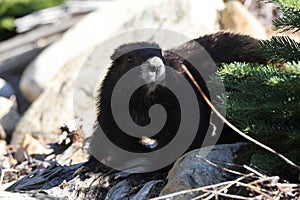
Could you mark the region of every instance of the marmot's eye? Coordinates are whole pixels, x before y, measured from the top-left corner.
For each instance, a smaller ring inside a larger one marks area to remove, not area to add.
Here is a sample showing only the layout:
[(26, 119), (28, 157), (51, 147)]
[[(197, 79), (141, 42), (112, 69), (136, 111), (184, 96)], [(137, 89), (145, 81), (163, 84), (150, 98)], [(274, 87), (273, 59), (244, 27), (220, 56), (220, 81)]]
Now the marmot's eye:
[(133, 62), (134, 60), (133, 56), (128, 55), (127, 58), (128, 63), (129, 62)]

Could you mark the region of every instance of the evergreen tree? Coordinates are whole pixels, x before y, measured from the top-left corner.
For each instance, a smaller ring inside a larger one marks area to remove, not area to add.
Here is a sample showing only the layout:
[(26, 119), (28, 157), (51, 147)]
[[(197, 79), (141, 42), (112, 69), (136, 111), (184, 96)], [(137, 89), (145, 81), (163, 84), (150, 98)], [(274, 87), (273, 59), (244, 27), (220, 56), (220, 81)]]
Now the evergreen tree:
[[(288, 150), (300, 147), (300, 77), (300, 69), (297, 63), (284, 65), (284, 70), (273, 65), (266, 66), (262, 65), (245, 63), (233, 63), (223, 65), (218, 72), (226, 88), (226, 92), (227, 118), (242, 131), (248, 133), (256, 139), (282, 152)], [(218, 104), (224, 104), (224, 98), (219, 98)]]
[[(300, 165), (300, 58), (300, 44), (294, 40), (287, 36), (273, 36), (271, 40), (263, 40), (260, 42), (261, 46), (259, 53), (272, 61), (268, 66), (246, 63), (237, 63), (225, 64), (220, 68), (218, 72), (226, 88), (226, 94), (217, 100), (216, 105), (226, 103), (227, 107), (227, 117), (230, 122), (247, 134), (283, 154), (296, 163)], [(276, 174), (283, 178), (293, 181), (298, 181), (299, 173), (277, 157), (265, 151), (258, 151), (252, 155), (251, 163), (270, 174)], [(294, 32), (300, 31), (300, 0), (271, 0), (267, 2), (274, 2), (282, 12), (282, 17), (278, 19), (274, 20), (274, 29), (281, 31), (294, 30)]]

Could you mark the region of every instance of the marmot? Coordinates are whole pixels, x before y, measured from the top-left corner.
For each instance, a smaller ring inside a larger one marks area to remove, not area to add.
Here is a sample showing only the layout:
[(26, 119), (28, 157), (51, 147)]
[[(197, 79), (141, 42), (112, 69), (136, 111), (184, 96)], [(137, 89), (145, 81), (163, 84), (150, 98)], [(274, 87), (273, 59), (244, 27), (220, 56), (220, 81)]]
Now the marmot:
[[(165, 78), (166, 71), (164, 67), (168, 66), (172, 67), (184, 76), (185, 76), (181, 67), (182, 63), (190, 70), (195, 78), (207, 95), (209, 94), (202, 77), (193, 68), (187, 60), (193, 55), (193, 51), (197, 43), (201, 45), (208, 53), (216, 64), (234, 62), (232, 61), (251, 62), (266, 64), (267, 60), (256, 53), (259, 47), (259, 40), (253, 38), (249, 36), (225, 32), (219, 32), (217, 33), (203, 36), (183, 44), (175, 48), (167, 50), (162, 50), (157, 43), (140, 42), (121, 45), (114, 53), (111, 57), (112, 64), (99, 89), (96, 100), (96, 105), (98, 112), (97, 119), (102, 129), (108, 138), (116, 145), (125, 150), (138, 153), (154, 151), (163, 147), (169, 143), (172, 139), (177, 130), (180, 123), (180, 108), (179, 103), (172, 92), (159, 83)], [(140, 77), (135, 77), (143, 80), (145, 85), (141, 87), (132, 94), (129, 104), (129, 110), (133, 121), (140, 126), (145, 126), (150, 123), (149, 112), (150, 107), (156, 104), (162, 105), (166, 111), (167, 115), (167, 119), (161, 131), (149, 139), (155, 141), (155, 146), (148, 146), (141, 142), (141, 138), (131, 136), (125, 133), (119, 128), (114, 119), (111, 108), (111, 99), (113, 90), (118, 80), (127, 72), (136, 66), (140, 66)], [(188, 150), (199, 148), (209, 127), (211, 111), (211, 109), (195, 89), (199, 105), (200, 115), (200, 124), (196, 137)]]

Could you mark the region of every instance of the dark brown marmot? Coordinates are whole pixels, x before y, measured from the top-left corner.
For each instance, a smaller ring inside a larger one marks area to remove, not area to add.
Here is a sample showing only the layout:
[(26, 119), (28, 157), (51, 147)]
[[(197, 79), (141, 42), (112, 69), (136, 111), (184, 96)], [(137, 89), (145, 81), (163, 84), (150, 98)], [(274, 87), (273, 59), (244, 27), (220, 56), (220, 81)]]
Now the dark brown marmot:
[[(219, 33), (207, 35), (193, 40), (172, 49), (162, 51), (158, 44), (143, 42), (134, 43), (121, 45), (114, 53), (111, 57), (112, 64), (98, 92), (96, 105), (98, 112), (97, 119), (102, 129), (108, 138), (117, 146), (125, 150), (138, 153), (155, 151), (167, 145), (174, 137), (180, 123), (180, 106), (178, 101), (172, 92), (167, 88), (160, 84), (164, 79), (166, 74), (165, 65), (169, 66), (175, 69), (185, 77), (180, 65), (184, 64), (190, 70), (195, 78), (207, 95), (209, 95), (202, 77), (187, 60), (194, 58), (196, 46), (199, 44), (206, 50), (216, 64), (233, 62), (234, 61), (263, 63), (264, 64), (268, 61), (256, 53), (259, 47), (259, 41), (249, 36), (225, 32), (219, 32)], [(167, 119), (163, 127), (155, 136), (148, 138), (152, 144), (148, 145), (143, 142), (141, 137), (135, 137), (127, 134), (120, 129), (114, 119), (111, 108), (111, 101), (112, 93), (117, 82), (125, 73), (136, 66), (140, 66), (140, 77), (135, 78), (144, 80), (145, 85), (141, 87), (132, 94), (129, 104), (129, 109), (132, 120), (139, 126), (145, 126), (150, 123), (149, 110), (153, 105), (158, 104), (163, 106), (167, 114)], [(209, 126), (210, 121), (211, 109), (205, 102), (198, 92), (194, 89), (198, 99), (200, 114), (200, 124), (196, 137), (188, 150), (190, 150), (201, 147), (202, 142)]]

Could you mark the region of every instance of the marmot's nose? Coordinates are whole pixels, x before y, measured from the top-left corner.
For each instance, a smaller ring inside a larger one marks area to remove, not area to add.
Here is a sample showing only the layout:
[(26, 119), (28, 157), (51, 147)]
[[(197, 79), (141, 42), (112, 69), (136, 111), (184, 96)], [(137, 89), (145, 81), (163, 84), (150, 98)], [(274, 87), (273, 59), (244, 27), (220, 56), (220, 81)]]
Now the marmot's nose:
[(147, 60), (149, 64), (149, 67), (150, 71), (155, 72), (157, 71), (164, 66), (164, 64), (161, 58), (157, 57), (154, 57), (150, 58)]

